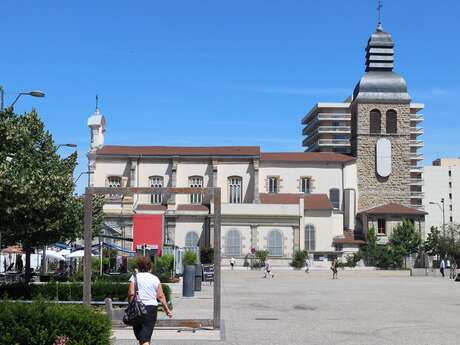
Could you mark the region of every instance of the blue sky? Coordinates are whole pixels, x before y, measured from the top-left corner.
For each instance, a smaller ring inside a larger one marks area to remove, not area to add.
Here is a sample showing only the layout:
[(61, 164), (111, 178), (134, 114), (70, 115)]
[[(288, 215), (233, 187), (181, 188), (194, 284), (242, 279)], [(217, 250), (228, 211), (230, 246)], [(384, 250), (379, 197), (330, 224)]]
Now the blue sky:
[[(62, 1), (2, 0), (0, 4), (2, 41), (2, 53), (0, 59), (0, 84), (6, 88), (6, 105), (12, 101), (15, 92), (40, 88), (48, 94), (45, 99), (22, 98), (15, 110), (22, 113), (36, 107), (57, 143), (78, 143), (79, 165), (77, 173), (85, 170), (89, 134), (85, 123), (94, 110), (95, 94), (100, 95), (100, 107), (107, 120), (106, 144), (157, 145), (260, 145), (266, 151), (302, 151), (301, 118), (317, 101), (344, 101), (364, 72), (364, 49), (369, 36), (376, 26), (376, 0), (272, 1), (139, 1)], [(385, 30), (391, 32), (396, 45), (396, 70), (406, 78), (413, 101), (425, 103), (425, 165), (440, 156), (459, 156), (460, 114), (456, 105), (460, 97), (459, 34), (458, 17), (460, 2), (453, 0), (436, 1), (420, 0), (383, 0), (383, 23)], [(80, 179), (77, 190), (82, 191), (86, 179)], [(62, 155), (68, 154), (71, 149), (61, 148)]]

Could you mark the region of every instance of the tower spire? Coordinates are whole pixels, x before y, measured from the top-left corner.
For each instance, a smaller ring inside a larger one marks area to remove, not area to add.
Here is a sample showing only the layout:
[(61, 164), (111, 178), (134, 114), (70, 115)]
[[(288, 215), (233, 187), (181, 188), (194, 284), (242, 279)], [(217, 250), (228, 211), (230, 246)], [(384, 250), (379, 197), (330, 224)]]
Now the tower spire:
[(383, 6), (381, 0), (378, 0), (377, 13), (378, 11), (378, 17), (377, 32), (383, 32), (383, 26), (381, 20), (381, 14)]
[(97, 94), (96, 97), (96, 109), (95, 107), (96, 112), (99, 112), (99, 98)]

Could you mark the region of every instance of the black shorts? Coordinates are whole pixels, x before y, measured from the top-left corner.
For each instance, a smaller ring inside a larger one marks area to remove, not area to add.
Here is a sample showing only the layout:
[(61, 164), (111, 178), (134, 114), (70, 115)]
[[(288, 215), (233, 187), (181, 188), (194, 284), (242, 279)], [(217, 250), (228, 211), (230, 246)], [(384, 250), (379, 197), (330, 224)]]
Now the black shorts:
[(147, 314), (144, 319), (143, 323), (133, 326), (134, 333), (138, 341), (142, 343), (145, 342), (150, 342), (151, 338), (157, 318), (157, 306), (146, 306)]

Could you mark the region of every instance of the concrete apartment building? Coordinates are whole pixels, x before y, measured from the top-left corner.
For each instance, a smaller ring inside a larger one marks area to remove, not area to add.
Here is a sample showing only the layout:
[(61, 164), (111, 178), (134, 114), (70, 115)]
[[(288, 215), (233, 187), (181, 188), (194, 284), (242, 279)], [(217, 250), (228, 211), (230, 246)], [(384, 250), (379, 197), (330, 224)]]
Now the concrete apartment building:
[[(222, 191), (222, 253), (224, 258), (234, 257), (240, 260), (253, 249), (268, 249), (272, 260), (287, 263), (296, 250), (307, 249), (315, 260), (346, 255), (357, 250), (372, 226), (383, 243), (388, 240), (393, 228), (406, 218), (412, 220), (419, 231), (424, 233), (421, 168), (417, 167), (419, 147), (424, 143), (417, 139), (422, 130), (416, 128), (423, 118), (418, 113), (424, 106), (412, 102), (404, 79), (393, 71), (393, 41), (380, 24), (369, 40), (366, 50), (366, 72), (345, 103), (319, 103), (303, 118), (306, 152), (262, 152), (258, 146), (218, 147), (104, 146), (105, 119), (98, 110), (88, 120), (91, 136), (91, 145), (88, 155), (91, 186), (178, 187), (220, 187)], [(195, 247), (211, 244), (213, 204), (199, 195), (166, 196), (152, 194), (121, 198), (116, 195), (107, 196), (104, 210), (106, 215), (106, 233), (113, 238), (133, 238), (135, 243), (117, 241), (118, 244), (134, 250), (139, 242), (136, 234), (160, 233), (157, 246)]]
[(460, 158), (442, 158), (434, 160), (431, 166), (424, 166), (424, 177), (425, 183), (424, 188), (425, 192), (424, 205), (425, 209), (428, 213), (426, 220), (426, 231), (428, 232), (432, 226), (437, 227), (441, 230), (443, 223), (443, 207), (446, 227), (450, 224), (460, 224)]

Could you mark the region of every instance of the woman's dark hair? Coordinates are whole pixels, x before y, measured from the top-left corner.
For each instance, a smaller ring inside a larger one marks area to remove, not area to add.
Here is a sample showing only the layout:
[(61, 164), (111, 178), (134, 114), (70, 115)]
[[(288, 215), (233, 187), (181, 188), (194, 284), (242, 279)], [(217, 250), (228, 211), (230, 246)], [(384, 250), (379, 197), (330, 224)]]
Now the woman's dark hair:
[(136, 260), (137, 267), (140, 272), (150, 272), (151, 270), (151, 262), (150, 258), (142, 256), (139, 256)]

